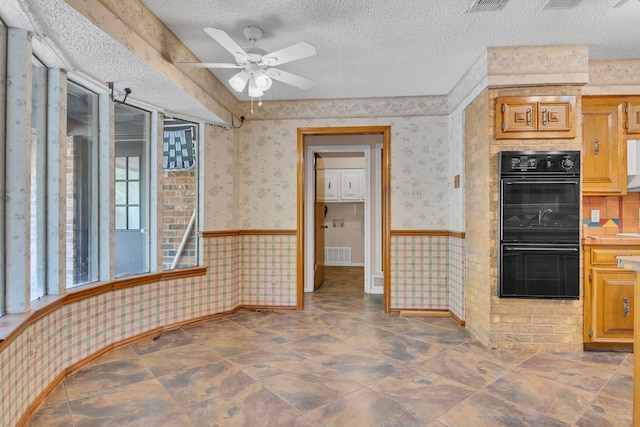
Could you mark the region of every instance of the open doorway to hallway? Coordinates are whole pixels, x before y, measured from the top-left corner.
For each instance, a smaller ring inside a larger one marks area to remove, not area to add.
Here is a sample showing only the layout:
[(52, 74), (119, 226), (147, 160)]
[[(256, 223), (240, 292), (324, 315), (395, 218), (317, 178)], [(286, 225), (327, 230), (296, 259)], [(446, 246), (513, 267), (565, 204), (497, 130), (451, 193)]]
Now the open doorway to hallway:
[(386, 127), (364, 127), (360, 128), (330, 128), (298, 129), (298, 309), (304, 309), (304, 292), (313, 292), (321, 284), (325, 264), (332, 266), (362, 266), (364, 273), (363, 291), (369, 294), (383, 294), (384, 310), (389, 311), (389, 250), (388, 246), (389, 218), (389, 157), (390, 129)]
[[(324, 266), (364, 266), (364, 278), (363, 291), (367, 293), (383, 293), (382, 285), (377, 289), (372, 289), (372, 272), (382, 273), (381, 263), (374, 259), (375, 245), (380, 246), (381, 233), (376, 231), (372, 226), (381, 214), (372, 208), (372, 201), (379, 199), (379, 194), (375, 194), (376, 169), (371, 164), (371, 148), (380, 137), (379, 135), (358, 136), (311, 136), (306, 139), (306, 158), (310, 159), (305, 170), (305, 190), (306, 206), (313, 207), (305, 210), (306, 237), (305, 276), (304, 292), (311, 292), (318, 288), (324, 280)], [(337, 145), (316, 145), (331, 142)], [(370, 137), (372, 144), (364, 144)], [(359, 144), (344, 144), (347, 142), (358, 142)]]

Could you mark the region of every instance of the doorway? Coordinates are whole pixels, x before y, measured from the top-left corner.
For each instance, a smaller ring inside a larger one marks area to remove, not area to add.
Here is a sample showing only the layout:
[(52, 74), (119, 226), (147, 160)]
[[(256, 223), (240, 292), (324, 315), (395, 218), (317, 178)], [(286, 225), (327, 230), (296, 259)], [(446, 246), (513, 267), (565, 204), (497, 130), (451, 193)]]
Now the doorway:
[[(297, 244), (298, 259), (297, 266), (297, 310), (304, 310), (304, 291), (313, 291), (314, 287), (315, 256), (316, 250), (315, 246), (314, 229), (320, 222), (316, 220), (316, 209), (314, 185), (315, 178), (314, 159), (318, 153), (360, 153), (366, 158), (365, 165), (368, 173), (371, 163), (369, 159), (372, 148), (368, 145), (345, 145), (339, 142), (329, 146), (315, 145), (308, 142), (314, 136), (366, 136), (377, 135), (382, 142), (373, 144), (376, 155), (376, 165), (380, 165), (374, 174), (376, 179), (369, 179), (365, 181), (375, 187), (374, 182), (379, 182), (379, 203), (369, 203), (365, 198), (364, 211), (365, 230), (369, 230), (369, 238), (365, 232), (365, 251), (367, 252), (365, 262), (365, 279), (367, 290), (371, 292), (373, 278), (371, 272), (374, 258), (380, 260), (378, 264), (381, 271), (384, 311), (389, 313), (390, 307), (390, 187), (390, 127), (386, 126), (368, 127), (306, 128), (298, 129), (298, 168), (297, 191), (298, 205)], [(376, 231), (380, 242), (378, 249), (371, 249), (371, 231)], [(378, 212), (377, 220), (372, 222), (370, 212), (373, 208)]]
[[(381, 241), (381, 233), (376, 234), (372, 227), (372, 218), (380, 217), (379, 212), (371, 212), (372, 198), (369, 189), (370, 176), (373, 172), (370, 163), (371, 146), (380, 138), (378, 134), (352, 137), (328, 136), (309, 136), (306, 140), (306, 158), (310, 160), (305, 171), (305, 205), (315, 207), (305, 210), (306, 237), (304, 292), (311, 292), (320, 287), (324, 279), (324, 266), (364, 266), (364, 293), (373, 293), (371, 286), (371, 271), (382, 273), (381, 263), (374, 264), (372, 245)], [(367, 141), (367, 137), (376, 139), (368, 145), (319, 145), (327, 142), (362, 141)], [(382, 294), (381, 285), (378, 291)]]

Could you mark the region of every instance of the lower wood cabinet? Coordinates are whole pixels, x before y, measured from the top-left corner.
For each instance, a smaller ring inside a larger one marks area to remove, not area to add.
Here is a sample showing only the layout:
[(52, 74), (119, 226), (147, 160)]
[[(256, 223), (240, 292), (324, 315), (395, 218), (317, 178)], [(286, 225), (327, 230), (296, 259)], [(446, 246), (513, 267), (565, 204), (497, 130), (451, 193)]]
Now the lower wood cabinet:
[(617, 268), (617, 255), (640, 256), (640, 246), (607, 246), (597, 245), (585, 246), (584, 260), (585, 272), (584, 280), (585, 288), (584, 296), (585, 304), (584, 343), (633, 343), (634, 333), (634, 298), (635, 280), (633, 271)]

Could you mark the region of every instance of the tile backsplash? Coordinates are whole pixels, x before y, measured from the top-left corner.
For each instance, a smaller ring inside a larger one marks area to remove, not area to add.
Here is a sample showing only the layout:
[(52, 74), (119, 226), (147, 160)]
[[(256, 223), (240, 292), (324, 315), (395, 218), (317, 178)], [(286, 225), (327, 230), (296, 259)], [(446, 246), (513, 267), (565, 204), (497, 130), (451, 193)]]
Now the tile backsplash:
[[(582, 204), (582, 217), (583, 237), (594, 236), (598, 237), (607, 236), (614, 236), (618, 233), (640, 233), (640, 193), (635, 192), (622, 196), (584, 196)], [(599, 210), (600, 216), (599, 222), (591, 222), (591, 210)]]

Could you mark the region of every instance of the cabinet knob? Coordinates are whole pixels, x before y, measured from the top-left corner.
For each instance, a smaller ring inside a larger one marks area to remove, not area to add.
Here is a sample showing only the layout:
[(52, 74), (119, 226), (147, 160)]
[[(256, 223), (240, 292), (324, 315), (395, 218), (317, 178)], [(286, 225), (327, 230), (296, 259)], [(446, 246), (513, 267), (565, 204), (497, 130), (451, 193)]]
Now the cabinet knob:
[(600, 146), (599, 139), (595, 139), (594, 142), (594, 153), (596, 156), (599, 155), (600, 150)]
[(531, 108), (528, 108), (526, 114), (526, 123), (529, 127), (531, 125), (532, 119), (532, 112)]
[(629, 300), (628, 298), (624, 298), (623, 301), (623, 316), (625, 317), (629, 315), (630, 307)]

